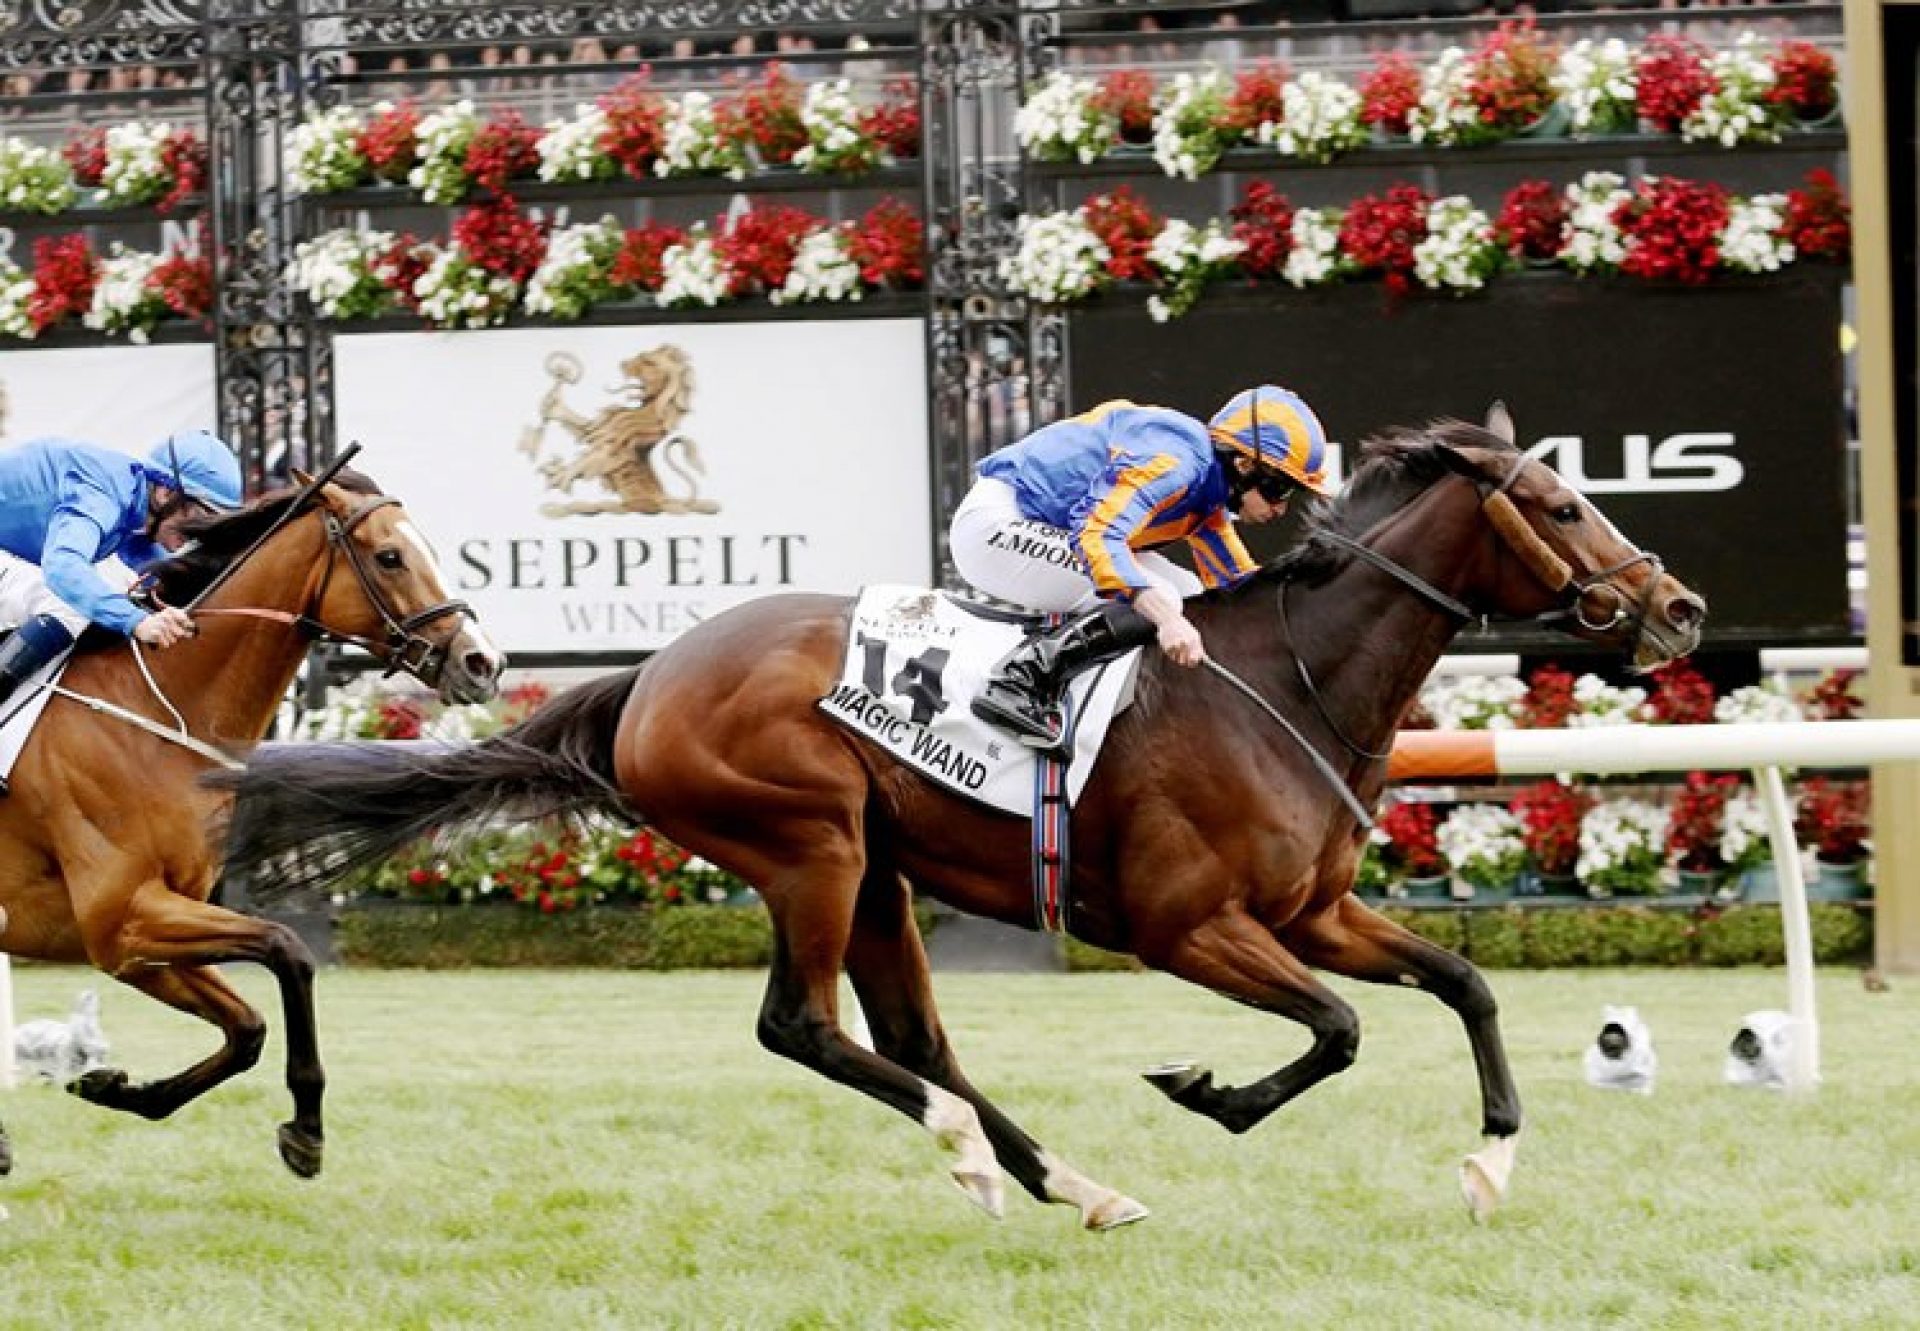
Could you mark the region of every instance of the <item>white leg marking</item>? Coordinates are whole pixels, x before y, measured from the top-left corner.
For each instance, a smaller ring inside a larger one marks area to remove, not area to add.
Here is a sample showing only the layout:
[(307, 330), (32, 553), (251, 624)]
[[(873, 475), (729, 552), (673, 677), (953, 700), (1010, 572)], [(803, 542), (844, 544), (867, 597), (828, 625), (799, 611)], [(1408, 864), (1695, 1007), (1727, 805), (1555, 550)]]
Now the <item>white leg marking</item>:
[(1041, 1152), (1040, 1160), (1045, 1169), (1043, 1184), (1049, 1201), (1074, 1205), (1080, 1210), (1084, 1228), (1101, 1231), (1115, 1228), (1147, 1218), (1150, 1213), (1144, 1205), (1086, 1177), (1049, 1153)]
[(941, 1147), (956, 1156), (951, 1171), (954, 1181), (973, 1201), (998, 1220), (1004, 1214), (1004, 1184), (1002, 1173), (972, 1105), (949, 1092), (922, 1081), (928, 1104), (923, 1123)]
[(1482, 1149), (1466, 1157), (1459, 1166), (1459, 1179), (1463, 1194), (1475, 1223), (1484, 1223), (1499, 1205), (1507, 1191), (1517, 1148), (1517, 1135), (1501, 1138), (1487, 1137)]

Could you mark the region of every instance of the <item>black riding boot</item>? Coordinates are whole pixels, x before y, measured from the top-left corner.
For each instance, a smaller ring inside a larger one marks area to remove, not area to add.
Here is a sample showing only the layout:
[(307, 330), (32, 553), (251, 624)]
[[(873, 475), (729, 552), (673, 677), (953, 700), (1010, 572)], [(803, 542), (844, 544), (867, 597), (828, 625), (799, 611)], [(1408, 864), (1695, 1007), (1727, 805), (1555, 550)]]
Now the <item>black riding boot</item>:
[(1129, 649), (1155, 641), (1158, 632), (1153, 624), (1127, 603), (1110, 602), (1088, 614), (1029, 638), (997, 664), (984, 690), (971, 702), (974, 714), (1012, 733), (1023, 743), (1042, 749), (1056, 748), (1064, 738), (1065, 719), (1059, 702), (1067, 682), (1086, 668), (1121, 655)]
[[(7, 715), (6, 703), (21, 685), (73, 643), (73, 635), (56, 617), (43, 614), (25, 622), (0, 644), (0, 717)], [(0, 776), (0, 798), (10, 792), (6, 780)]]

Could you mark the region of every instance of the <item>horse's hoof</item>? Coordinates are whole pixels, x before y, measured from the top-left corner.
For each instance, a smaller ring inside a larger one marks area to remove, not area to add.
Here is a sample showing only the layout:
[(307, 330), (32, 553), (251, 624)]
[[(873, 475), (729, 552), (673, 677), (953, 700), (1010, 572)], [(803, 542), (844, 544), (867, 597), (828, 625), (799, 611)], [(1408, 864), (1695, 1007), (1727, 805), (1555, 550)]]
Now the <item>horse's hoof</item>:
[(1459, 1168), (1459, 1182), (1472, 1219), (1479, 1224), (1486, 1223), (1504, 1198), (1509, 1184), (1517, 1142), (1515, 1137), (1490, 1138), (1482, 1150), (1464, 1158)]
[(1105, 1232), (1149, 1218), (1151, 1212), (1142, 1204), (1119, 1193), (1115, 1193), (1087, 1210), (1083, 1215), (1083, 1225), (1088, 1231)]
[(1003, 1178), (997, 1166), (989, 1168), (970, 1168), (964, 1164), (955, 1166), (950, 1174), (958, 1187), (977, 1205), (996, 1221), (1004, 1217), (1005, 1192)]
[(1197, 1088), (1202, 1091), (1211, 1084), (1211, 1070), (1201, 1065), (1181, 1061), (1162, 1064), (1144, 1071), (1141, 1075), (1157, 1089), (1177, 1103), (1185, 1104)]
[(128, 1075), (123, 1069), (101, 1068), (89, 1071), (66, 1085), (68, 1092), (90, 1103), (107, 1107), (118, 1107), (123, 1103), (129, 1083)]
[(302, 1179), (313, 1179), (322, 1171), (324, 1140), (320, 1134), (310, 1132), (294, 1123), (280, 1125), (278, 1132), (278, 1145), (281, 1158), (292, 1173)]

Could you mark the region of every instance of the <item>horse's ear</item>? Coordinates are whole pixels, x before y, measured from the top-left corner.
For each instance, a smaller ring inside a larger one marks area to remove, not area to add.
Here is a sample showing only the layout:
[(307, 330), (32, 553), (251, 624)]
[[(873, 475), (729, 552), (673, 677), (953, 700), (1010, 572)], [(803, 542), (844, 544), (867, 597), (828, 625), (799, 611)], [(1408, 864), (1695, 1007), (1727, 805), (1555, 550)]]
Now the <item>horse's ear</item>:
[(300, 487), (309, 486), (312, 482), (312, 475), (301, 469), (296, 467), (291, 469), (290, 474), (296, 485)]
[(1486, 416), (1485, 425), (1486, 430), (1508, 444), (1517, 447), (1516, 430), (1511, 414), (1504, 401), (1495, 400), (1489, 408)]
[(1476, 483), (1482, 483), (1488, 480), (1487, 464), (1482, 450), (1463, 448), (1443, 440), (1436, 440), (1434, 446), (1436, 454), (1450, 470)]

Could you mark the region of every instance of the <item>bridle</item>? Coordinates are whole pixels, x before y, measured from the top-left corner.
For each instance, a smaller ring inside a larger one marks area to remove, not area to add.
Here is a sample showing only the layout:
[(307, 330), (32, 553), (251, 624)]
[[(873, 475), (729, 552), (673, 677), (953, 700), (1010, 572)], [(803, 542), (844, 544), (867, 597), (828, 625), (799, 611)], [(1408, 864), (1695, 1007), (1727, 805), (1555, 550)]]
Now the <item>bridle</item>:
[[(1500, 548), (1512, 553), (1553, 594), (1556, 605), (1537, 614), (1513, 616), (1476, 610), (1364, 542), (1337, 532), (1321, 532), (1317, 536), (1400, 582), (1426, 602), (1462, 622), (1562, 625), (1570, 619), (1589, 632), (1606, 632), (1630, 621), (1633, 633), (1627, 650), (1636, 654), (1644, 638), (1663, 561), (1654, 553), (1639, 550), (1614, 565), (1577, 577), (1565, 560), (1546, 544), (1520, 514), (1508, 493), (1532, 459), (1522, 452), (1497, 486), (1476, 481), (1482, 508)], [(1355, 741), (1332, 713), (1291, 629), (1288, 613), (1289, 579), (1283, 579), (1276, 595), (1278, 613), (1299, 681), (1321, 720), (1351, 756), (1372, 763), (1385, 762), (1392, 750), (1370, 750)], [(1345, 780), (1307, 738), (1262, 697), (1224, 667), (1209, 661), (1214, 671), (1255, 702), (1292, 735), (1366, 829), (1373, 823)], [(1637, 603), (1620, 590), (1613, 579), (1642, 563), (1653, 570)], [(1589, 619), (1583, 604), (1597, 590), (1613, 597), (1613, 611), (1602, 620)]]
[[(327, 545), (327, 561), (316, 586), (299, 614), (259, 608), (198, 608), (276, 533), (304, 512), (325, 485), (361, 450), (358, 444), (350, 444), (327, 469), (311, 480), (272, 524), (203, 588), (184, 609), (196, 615), (226, 615), (259, 618), (292, 626), (312, 640), (359, 647), (384, 664), (388, 675), (403, 670), (430, 687), (436, 687), (449, 657), (447, 646), (434, 644), (419, 632), (422, 627), (451, 614), (478, 619), (468, 602), (457, 599), (444, 600), (404, 617), (397, 612), (371, 573), (351, 534), (371, 515), (401, 500), (384, 494), (368, 497), (343, 518), (326, 508), (320, 514)], [(342, 556), (383, 629), (379, 640), (332, 629), (317, 617)]]

